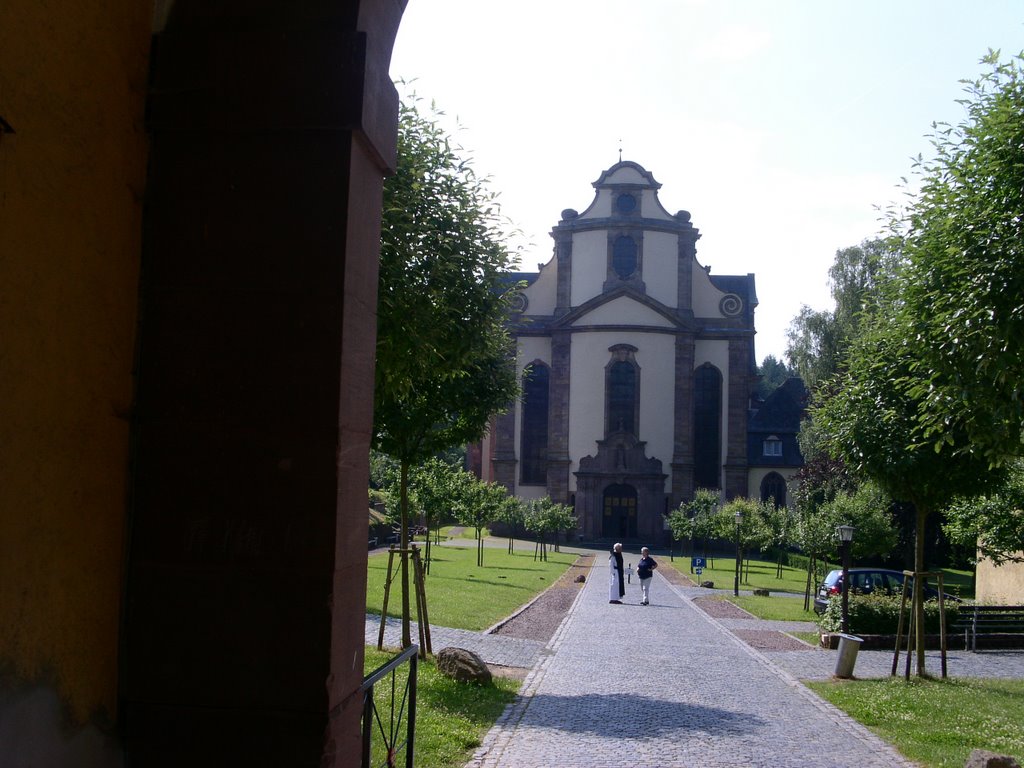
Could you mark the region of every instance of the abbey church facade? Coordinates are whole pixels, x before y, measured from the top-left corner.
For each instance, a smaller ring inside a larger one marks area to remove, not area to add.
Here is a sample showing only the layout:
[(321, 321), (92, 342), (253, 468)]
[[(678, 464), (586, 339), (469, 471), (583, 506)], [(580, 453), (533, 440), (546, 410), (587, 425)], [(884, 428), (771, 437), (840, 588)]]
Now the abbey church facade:
[(514, 276), (527, 284), (518, 295), (512, 326), (524, 394), (509, 412), (497, 418), (482, 447), (480, 474), (523, 498), (547, 497), (574, 506), (580, 533), (585, 539), (665, 540), (664, 514), (700, 488), (719, 489), (725, 498), (766, 495), (785, 504), (785, 476), (793, 473), (795, 433), (756, 435), (749, 430), (757, 378), (754, 349), (756, 293), (753, 275), (715, 276), (698, 262), (695, 248), (700, 235), (687, 211), (669, 213), (659, 199), (660, 185), (650, 172), (634, 162), (621, 161), (599, 176), (593, 201), (583, 213), (568, 208), (552, 231), (555, 256), (537, 272)]

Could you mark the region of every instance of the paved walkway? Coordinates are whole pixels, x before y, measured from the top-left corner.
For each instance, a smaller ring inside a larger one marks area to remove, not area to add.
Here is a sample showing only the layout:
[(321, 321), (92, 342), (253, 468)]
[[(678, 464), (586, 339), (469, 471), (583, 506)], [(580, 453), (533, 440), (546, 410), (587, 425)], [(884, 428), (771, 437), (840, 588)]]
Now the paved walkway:
[[(830, 678), (837, 652), (815, 649), (759, 652), (738, 638), (734, 631), (808, 628), (750, 619), (713, 619), (693, 604), (693, 597), (710, 593), (698, 587), (674, 587), (656, 572), (651, 606), (639, 607), (639, 585), (629, 584), (624, 605), (608, 605), (606, 564), (599, 559), (569, 614), (549, 644), (459, 630), (432, 628), (433, 650), (453, 645), (474, 650), (490, 663), (531, 668), (516, 700), (493, 727), (466, 768), (609, 768), (689, 766), (716, 768), (728, 766), (867, 768), (912, 765), (881, 739), (809, 691), (799, 680)], [(951, 676), (1024, 677), (1024, 651), (995, 653), (950, 652), (949, 669)], [(861, 651), (854, 670), (857, 677), (884, 677), (890, 673), (891, 652)], [(380, 618), (367, 619), (366, 641), (375, 645)], [(384, 640), (398, 645), (398, 623), (389, 620)], [(928, 653), (928, 670), (939, 673), (939, 655)]]

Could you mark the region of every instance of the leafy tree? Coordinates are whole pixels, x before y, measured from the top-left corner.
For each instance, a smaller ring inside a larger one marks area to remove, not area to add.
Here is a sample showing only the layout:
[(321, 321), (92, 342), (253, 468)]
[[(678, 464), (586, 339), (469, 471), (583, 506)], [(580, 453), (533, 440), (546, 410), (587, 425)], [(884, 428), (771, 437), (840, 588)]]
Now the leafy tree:
[(507, 315), (509, 288), (504, 278), (515, 262), (506, 247), (496, 200), (465, 158), (460, 157), (434, 118), (419, 113), (416, 101), (403, 100), (400, 111), (397, 170), (385, 183), (381, 244), (376, 357), (374, 447), (397, 460), (400, 467), (402, 622), (402, 646), (410, 646), (408, 550), (409, 468), (444, 450), (481, 438), (489, 417), (506, 406), (517, 394), (511, 343), (502, 323)]
[(891, 552), (897, 540), (897, 532), (894, 520), (890, 510), (894, 503), (883, 490), (873, 482), (868, 481), (860, 485), (854, 493), (840, 494), (824, 506), (823, 514), (833, 525), (833, 535), (837, 525), (852, 525), (856, 530), (851, 546), (851, 559), (857, 560)]
[(410, 509), (418, 510), (427, 529), (425, 555), (428, 572), (431, 558), (431, 532), (435, 533), (445, 520), (451, 517), (456, 500), (458, 475), (461, 471), (444, 460), (436, 457), (432, 457), (410, 471)]
[(524, 522), (525, 528), (537, 536), (537, 547), (535, 551), (535, 559), (547, 560), (547, 541), (549, 535), (556, 537), (558, 531), (576, 527), (576, 517), (572, 515), (572, 507), (553, 502), (549, 497), (529, 500), (526, 504), (526, 512)]
[(500, 518), (504, 506), (508, 504), (510, 498), (505, 487), (498, 484), (481, 482), (471, 473), (459, 471), (455, 476), (456, 499), (454, 510), (460, 524), (475, 529), (477, 545), (477, 567), (484, 566), (484, 541), (483, 530), (491, 522)]
[(981, 449), (993, 464), (1024, 454), (1024, 303), (1024, 102), (1024, 53), (1007, 63), (999, 63), (999, 53), (990, 51), (983, 61), (990, 69), (977, 81), (965, 83), (965, 117), (958, 125), (933, 124), (934, 159), (916, 163), (921, 188), (905, 210), (891, 211), (890, 226), (908, 267), (902, 299), (914, 323), (912, 329), (919, 363), (915, 366), (914, 395), (922, 400), (921, 414), (927, 438), (941, 445), (951, 445), (950, 423), (956, 422), (967, 433), (972, 451)]
[(787, 549), (793, 541), (796, 524), (796, 512), (786, 505), (776, 506), (771, 503), (766, 505), (766, 515), (765, 520), (770, 536), (768, 546), (774, 547), (777, 551), (777, 569), (776, 578), (781, 579), (783, 575), (783, 569), (785, 554)]
[(836, 554), (836, 526), (840, 523), (828, 507), (814, 507), (800, 504), (797, 508), (797, 514), (794, 532), (794, 541), (800, 549), (808, 558), (804, 600), (804, 610), (810, 610), (813, 590), (817, 581), (815, 576), (819, 574), (824, 576), (822, 565), (828, 563), (828, 558)]
[(835, 304), (834, 309), (819, 311), (803, 306), (787, 331), (788, 342), (786, 355), (793, 367), (812, 391), (842, 370), (850, 344), (859, 335), (864, 317), (874, 312), (881, 287), (896, 271), (897, 256), (885, 240), (865, 240), (859, 245), (837, 250), (833, 264), (829, 271), (830, 291)]
[(945, 510), (946, 522), (943, 529), (953, 542), (976, 550), (979, 556), (990, 560), (997, 566), (1006, 562), (1024, 562), (1024, 467), (1024, 463), (1018, 460), (1010, 468), (1006, 481), (991, 493), (971, 498), (958, 498)]
[[(968, 436), (951, 425), (948, 437), (950, 445), (960, 450), (936, 450), (931, 441), (926, 441), (919, 417), (921, 403), (914, 385), (917, 366), (911, 335), (907, 333), (905, 317), (889, 316), (873, 324), (852, 346), (846, 371), (838, 380), (838, 388), (834, 395), (811, 411), (827, 448), (863, 478), (870, 478), (893, 499), (912, 503), (916, 512), (915, 572), (925, 572), (925, 532), (928, 515), (942, 508), (957, 494), (973, 495), (982, 491), (997, 479), (984, 457), (971, 451)], [(923, 598), (920, 580), (914, 580), (915, 626), (923, 627)], [(917, 674), (924, 674), (924, 636), (917, 633)]]
[(707, 557), (707, 540), (715, 535), (715, 516), (721, 503), (719, 491), (698, 488), (692, 500), (683, 502), (669, 514), (667, 521), (674, 540), (683, 541), (690, 540), (691, 572), (695, 546), (698, 540), (702, 542), (702, 554)]
[[(771, 541), (771, 532), (766, 519), (769, 513), (769, 506), (757, 500), (741, 497), (736, 497), (719, 508), (713, 519), (717, 538), (736, 542), (738, 549), (738, 560), (742, 564), (751, 551), (762, 549)], [(737, 522), (736, 516), (738, 512), (741, 516)], [(746, 581), (745, 574), (741, 580)]]
[(759, 378), (757, 394), (764, 401), (770, 394), (792, 376), (796, 375), (794, 370), (789, 368), (785, 363), (779, 360), (772, 355), (767, 355), (762, 362), (758, 369)]
[(509, 533), (508, 548), (508, 554), (514, 554), (514, 543), (516, 531), (520, 526), (524, 526), (527, 508), (526, 502), (518, 497), (510, 496), (507, 503), (499, 510), (496, 520), (506, 525)]

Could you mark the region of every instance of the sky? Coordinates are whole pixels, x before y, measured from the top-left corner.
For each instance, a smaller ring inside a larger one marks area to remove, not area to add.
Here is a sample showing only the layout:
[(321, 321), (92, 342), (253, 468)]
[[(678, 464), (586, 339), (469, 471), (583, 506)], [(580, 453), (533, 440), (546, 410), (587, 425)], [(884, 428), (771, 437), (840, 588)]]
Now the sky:
[(409, 0), (394, 48), (390, 76), (412, 83), (399, 89), (443, 110), (442, 124), (471, 159), (477, 175), (486, 175), (522, 251), (521, 270), (533, 271), (552, 257), (551, 230), (566, 207), (583, 211), (593, 200), (593, 181), (621, 158), (643, 165), (662, 186), (658, 195), (666, 211), (688, 210), (701, 234), (696, 259), (714, 275), (755, 275), (757, 296), (755, 353), (759, 362), (768, 354), (784, 359), (787, 329), (803, 304), (817, 310), (833, 308), (827, 275), (836, 251), (880, 234), (882, 209), (905, 198), (904, 179), (913, 187), (913, 158), (931, 155), (932, 122), (958, 123), (964, 117), (962, 79), (974, 79), (986, 69), (979, 61), (991, 48), (1000, 50), (1004, 61), (1024, 50), (1024, 0), (636, 0), (613, 2), (606, 0)]

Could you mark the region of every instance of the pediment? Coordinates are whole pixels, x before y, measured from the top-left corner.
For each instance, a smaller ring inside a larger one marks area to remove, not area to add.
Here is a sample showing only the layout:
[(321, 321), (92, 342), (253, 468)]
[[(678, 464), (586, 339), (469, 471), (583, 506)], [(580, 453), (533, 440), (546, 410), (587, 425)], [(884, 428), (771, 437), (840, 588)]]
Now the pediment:
[(626, 289), (617, 291), (599, 296), (574, 309), (558, 320), (557, 327), (602, 326), (631, 326), (677, 329), (683, 326), (682, 320), (661, 303), (645, 295)]

